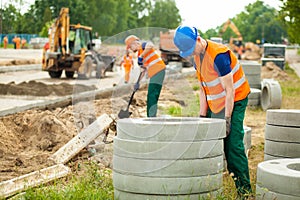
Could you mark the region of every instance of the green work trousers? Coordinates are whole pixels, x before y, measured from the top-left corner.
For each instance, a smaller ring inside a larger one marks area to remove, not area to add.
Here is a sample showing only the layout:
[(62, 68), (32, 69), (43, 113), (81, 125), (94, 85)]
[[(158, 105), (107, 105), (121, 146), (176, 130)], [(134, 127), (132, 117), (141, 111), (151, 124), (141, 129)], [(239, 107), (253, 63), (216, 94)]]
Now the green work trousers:
[[(224, 140), (224, 151), (227, 163), (227, 168), (230, 174), (233, 175), (233, 179), (237, 188), (237, 192), (241, 195), (251, 193), (252, 191), (250, 183), (249, 171), (248, 164), (248, 160), (246, 156), (243, 141), (244, 134), (243, 123), (245, 115), (245, 112), (248, 101), (248, 97), (244, 99), (236, 102), (235, 101), (231, 119), (231, 129), (230, 133)], [(214, 118), (224, 118), (224, 110), (220, 113), (216, 114), (212, 113), (211, 110), (208, 110), (207, 116)]]
[(152, 77), (150, 79), (148, 88), (147, 101), (147, 117), (156, 117), (157, 113), (157, 104), (160, 94), (165, 75), (165, 70), (163, 70), (159, 72)]

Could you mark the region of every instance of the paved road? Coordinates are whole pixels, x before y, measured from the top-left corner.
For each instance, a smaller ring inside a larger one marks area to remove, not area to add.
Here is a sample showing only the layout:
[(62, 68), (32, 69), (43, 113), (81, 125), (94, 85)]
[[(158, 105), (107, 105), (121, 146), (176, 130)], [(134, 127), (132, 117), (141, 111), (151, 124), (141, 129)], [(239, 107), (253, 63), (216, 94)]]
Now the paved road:
[(299, 78), (300, 76), (300, 55), (297, 54), (298, 49), (287, 49), (286, 52), (286, 60), (289, 64), (291, 68), (293, 68), (298, 76)]

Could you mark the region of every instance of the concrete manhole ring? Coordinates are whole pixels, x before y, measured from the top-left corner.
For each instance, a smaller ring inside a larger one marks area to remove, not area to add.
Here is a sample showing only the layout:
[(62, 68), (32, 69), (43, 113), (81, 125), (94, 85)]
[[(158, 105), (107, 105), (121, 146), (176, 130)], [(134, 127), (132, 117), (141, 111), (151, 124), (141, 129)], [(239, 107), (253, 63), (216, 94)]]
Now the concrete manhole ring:
[(274, 160), (264, 161), (258, 164), (257, 173), (257, 185), (261, 188), (265, 188), (275, 193), (300, 197), (300, 192), (299, 188), (300, 184), (300, 157), (295, 159), (280, 159)]
[(174, 195), (176, 196), (163, 195), (143, 194), (141, 194), (126, 192), (116, 189), (114, 191), (114, 195), (115, 199), (120, 200), (149, 200), (153, 199), (158, 200), (185, 200), (189, 199), (190, 200), (194, 200), (205, 199), (215, 197), (221, 194), (222, 193), (221, 189), (213, 191), (211, 191), (208, 193), (202, 193), (190, 194)]
[(280, 84), (276, 81), (272, 79), (264, 79), (262, 82), (261, 102), (261, 106), (263, 110), (272, 109), (276, 109), (281, 107), (282, 96)]
[(168, 160), (181, 159), (193, 159), (213, 157), (218, 156), (223, 154), (223, 140), (195, 141), (197, 142), (167, 142), (145, 141), (138, 141), (121, 139), (115, 136), (114, 141), (114, 154), (123, 157), (143, 159), (164, 159)]
[(300, 143), (282, 142), (273, 141), (269, 140), (265, 140), (264, 148), (264, 152), (267, 154), (275, 156), (285, 157), (292, 158), (300, 158)]
[(266, 122), (267, 124), (272, 125), (281, 126), (296, 127), (300, 127), (300, 110), (294, 109), (269, 109), (268, 111), (267, 109)]
[(265, 138), (266, 140), (270, 140), (282, 142), (289, 142), (300, 143), (300, 126), (299, 128), (295, 127), (285, 127), (281, 126), (271, 125), (266, 124), (265, 129)]
[(156, 177), (136, 176), (125, 174), (118, 173), (114, 171), (113, 173), (114, 181), (114, 187), (119, 190), (128, 192), (146, 194), (173, 194), (171, 195), (180, 194), (188, 194), (208, 192), (220, 189), (222, 186), (222, 180), (223, 174), (221, 173), (210, 175), (190, 177)]
[(300, 197), (292, 196), (293, 195), (282, 194), (271, 191), (266, 188), (263, 188), (257, 185), (256, 186), (256, 200), (300, 200)]
[(209, 174), (215, 174), (223, 171), (223, 157), (222, 155), (214, 157), (209, 158), (197, 159), (177, 159), (172, 161), (168, 160), (164, 160), (142, 159), (121, 157), (114, 154), (113, 161), (113, 167), (116, 172), (124, 174), (128, 174), (140, 176), (155, 177), (180, 177), (201, 176)]
[(131, 118), (123, 119), (117, 121), (117, 128), (118, 138), (123, 139), (135, 140), (144, 141), (171, 141), (176, 142), (208, 140), (220, 139), (225, 137), (225, 120), (221, 119), (197, 118), (179, 117), (165, 118), (141, 118), (135, 119)]

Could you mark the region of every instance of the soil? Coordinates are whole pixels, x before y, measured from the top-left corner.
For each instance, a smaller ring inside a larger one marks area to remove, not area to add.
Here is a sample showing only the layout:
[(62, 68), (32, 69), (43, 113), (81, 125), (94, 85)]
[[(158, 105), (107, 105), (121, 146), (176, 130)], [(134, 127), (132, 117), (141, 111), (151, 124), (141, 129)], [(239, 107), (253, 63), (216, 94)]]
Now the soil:
[[(60, 96), (64, 96), (73, 94), (74, 90), (73, 92), (74, 85), (72, 85), (65, 83), (49, 85), (44, 83), (34, 81), (30, 81), (28, 82), (22, 82), (18, 84), (16, 84), (13, 82), (6, 84), (0, 84), (0, 95), (17, 95), (38, 96), (47, 96), (51, 95)], [(96, 86), (90, 86), (76, 84), (76, 93), (97, 89)]]
[(281, 69), (281, 68), (277, 66), (277, 65), (272, 62), (268, 62), (265, 64), (266, 65), (262, 67), (261, 76), (262, 79), (274, 79), (280, 81), (285, 81), (290, 79), (286, 72), (282, 70)]
[[(113, 114), (112, 103), (117, 101), (112, 101), (109, 97), (88, 102), (83, 102), (63, 108), (57, 108), (53, 110), (30, 110), (7, 116), (0, 118), (0, 182), (44, 168), (54, 164), (48, 158), (77, 134), (82, 129), (94, 121), (96, 117), (100, 116), (105, 113), (108, 114)], [(135, 94), (135, 98), (130, 108), (133, 112), (132, 117), (145, 117), (146, 108), (145, 97), (147, 92), (145, 88)], [(108, 158), (104, 158), (98, 155), (94, 158), (98, 160), (107, 160), (103, 167), (111, 167), (111, 162), (112, 150), (111, 145), (108, 145), (111, 153)], [(164, 88), (162, 93), (160, 102), (165, 105), (164, 101), (171, 101), (169, 92)], [(127, 104), (129, 94), (117, 98), (120, 105), (116, 105), (117, 108)], [(82, 153), (88, 156), (87, 148)], [(111, 130), (110, 137), (114, 136), (115, 133)], [(100, 144), (97, 148), (102, 148)]]

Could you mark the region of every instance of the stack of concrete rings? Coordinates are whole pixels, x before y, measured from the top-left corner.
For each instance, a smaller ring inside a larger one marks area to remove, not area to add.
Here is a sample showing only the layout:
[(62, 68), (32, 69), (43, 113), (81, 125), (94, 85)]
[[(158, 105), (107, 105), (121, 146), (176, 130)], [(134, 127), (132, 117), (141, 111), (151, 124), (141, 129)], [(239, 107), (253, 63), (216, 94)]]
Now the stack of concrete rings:
[(279, 82), (273, 79), (263, 79), (262, 82), (261, 101), (261, 106), (263, 110), (272, 109), (277, 109), (281, 108), (282, 96), (281, 88)]
[(248, 96), (248, 104), (246, 105), (256, 107), (260, 106), (261, 96), (261, 90), (259, 89), (254, 88), (250, 88), (250, 94)]
[(283, 158), (300, 158), (300, 110), (290, 109), (271, 109), (267, 111), (265, 133), (264, 156), (264, 160), (278, 159)]
[(240, 60), (240, 64), (242, 65), (243, 70), (245, 74), (249, 84), (251, 88), (261, 89), (261, 67), (262, 67), (260, 63), (256, 61), (242, 60)]
[(289, 159), (278, 159), (274, 160), (264, 161), (258, 164), (257, 172), (256, 193), (256, 200), (272, 200), (276, 199), (281, 200), (300, 200), (300, 158), (296, 159)]
[(116, 200), (129, 199), (133, 200), (138, 199), (195, 199), (204, 198), (210, 196), (215, 196), (222, 192), (223, 152), (223, 139), (226, 134), (225, 120), (221, 119), (195, 118), (174, 118), (150, 118), (128, 119), (121, 119), (117, 121), (117, 135), (114, 139), (113, 168), (113, 175), (114, 195)]

